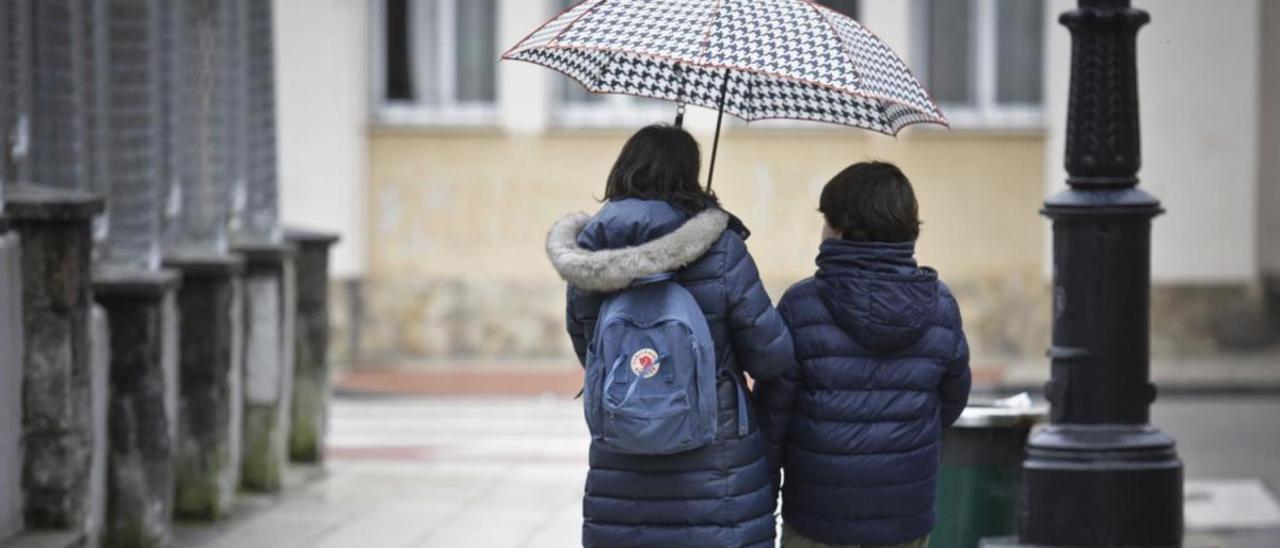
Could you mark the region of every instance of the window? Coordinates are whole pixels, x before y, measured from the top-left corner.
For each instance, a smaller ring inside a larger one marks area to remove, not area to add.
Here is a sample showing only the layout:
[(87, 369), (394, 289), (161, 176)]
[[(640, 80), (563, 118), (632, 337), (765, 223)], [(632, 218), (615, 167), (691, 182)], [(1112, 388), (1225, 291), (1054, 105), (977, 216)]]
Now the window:
[(1037, 127), (1042, 124), (1044, 1), (1040, 0), (917, 0), (916, 28), (920, 29), (915, 58), (918, 73), (955, 127)]
[(858, 0), (819, 0), (817, 3), (821, 4), (849, 17), (856, 20), (859, 18)]
[[(557, 125), (568, 127), (595, 127), (628, 126), (674, 120), (676, 110), (674, 103), (662, 100), (617, 94), (597, 94), (589, 92), (581, 83), (560, 73), (552, 75), (555, 80), (555, 97), (554, 120)], [(553, 7), (556, 14), (577, 4), (583, 0), (555, 0)]]
[(425, 124), (486, 125), (497, 121), (496, 97), (497, 93), (496, 70), (497, 47), (496, 24), (496, 0), (379, 0), (375, 21), (375, 108), (377, 120), (388, 123)]

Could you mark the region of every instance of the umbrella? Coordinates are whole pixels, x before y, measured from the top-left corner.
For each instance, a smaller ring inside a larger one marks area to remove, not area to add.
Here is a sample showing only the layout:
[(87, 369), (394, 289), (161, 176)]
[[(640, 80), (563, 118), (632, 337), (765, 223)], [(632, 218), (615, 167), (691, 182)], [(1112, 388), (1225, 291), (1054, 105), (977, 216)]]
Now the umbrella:
[(851, 18), (808, 0), (583, 0), (540, 26), (504, 54), (502, 58), (540, 64), (568, 75), (592, 92), (628, 94), (677, 102), (677, 125), (681, 124), (686, 103), (720, 110), (707, 184), (713, 179), (721, 123), (725, 111), (748, 122), (765, 119), (795, 119), (842, 124), (893, 135), (911, 123), (947, 124), (947, 119), (903, 62), (886, 44)]

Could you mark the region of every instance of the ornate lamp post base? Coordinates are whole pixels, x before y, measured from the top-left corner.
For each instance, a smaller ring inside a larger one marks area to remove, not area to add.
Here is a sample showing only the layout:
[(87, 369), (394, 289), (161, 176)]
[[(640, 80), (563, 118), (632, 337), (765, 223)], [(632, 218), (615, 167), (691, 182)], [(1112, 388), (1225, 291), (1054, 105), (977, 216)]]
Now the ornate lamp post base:
[(1180, 546), (1182, 541), (1182, 465), (1176, 454), (1173, 439), (1149, 424), (1149, 408), (1157, 392), (1149, 382), (1148, 337), (1150, 221), (1163, 211), (1157, 199), (1137, 188), (1122, 186), (1118, 188), (1072, 189), (1051, 197), (1042, 212), (1053, 221), (1055, 269), (1054, 282), (1054, 346), (1049, 350), (1053, 374), (1044, 391), (1052, 404), (1051, 425), (1037, 432), (1028, 442), (1018, 519), (1020, 541), (1034, 545), (1073, 546)]
[(1149, 408), (1157, 393), (1149, 378), (1149, 313), (1151, 220), (1162, 212), (1158, 199), (1137, 188), (1141, 159), (1136, 62), (1136, 32), (1150, 19), (1145, 11), (1131, 8), (1128, 0), (1079, 0), (1077, 9), (1063, 14), (1059, 20), (1072, 32), (1071, 82), (1065, 156), (1069, 189), (1048, 199), (1042, 212), (1053, 222), (1053, 345), (1049, 351), (1053, 371), (1044, 392), (1051, 405), (1050, 425), (1034, 434), (1028, 442), (1019, 499), (1017, 543), (1023, 546), (1182, 546), (1182, 469), (1172, 438), (1150, 425)]
[(1056, 425), (1040, 430), (1028, 443), (1028, 458), (1024, 463), (1023, 504), (1018, 517), (1021, 541), (1035, 545), (1076, 546), (1182, 546), (1182, 465), (1175, 453), (1173, 439), (1152, 426), (1130, 425)]

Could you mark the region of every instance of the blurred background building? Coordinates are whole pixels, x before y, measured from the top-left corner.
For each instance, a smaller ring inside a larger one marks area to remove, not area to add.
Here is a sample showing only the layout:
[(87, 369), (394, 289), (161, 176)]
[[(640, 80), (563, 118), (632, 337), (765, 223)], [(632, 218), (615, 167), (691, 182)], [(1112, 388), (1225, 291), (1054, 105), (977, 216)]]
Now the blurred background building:
[[(526, 32), (570, 5), (570, 0), (277, 0), (282, 209), (285, 220), (334, 230), (344, 236), (335, 251), (337, 352), (361, 365), (421, 363), (442, 360), (543, 360), (572, 364), (562, 325), (563, 287), (543, 256), (543, 234), (563, 213), (596, 208), (607, 172), (624, 138), (643, 124), (671, 121), (675, 109), (669, 104), (627, 97), (592, 95), (559, 74), (537, 66), (494, 61)], [(853, 16), (896, 48), (930, 88), (952, 121), (952, 129), (910, 128), (895, 139), (840, 127), (794, 122), (731, 123), (723, 139), (716, 189), (722, 199), (754, 232), (749, 244), (775, 300), (790, 283), (811, 274), (821, 221), (815, 210), (820, 189), (829, 177), (851, 162), (875, 157), (899, 163), (917, 186), (924, 223), (919, 259), (937, 268), (957, 293), (979, 364), (997, 365), (1040, 360), (1049, 338), (1048, 224), (1037, 214), (1044, 197), (1064, 181), (1061, 159), (1070, 42), (1055, 17), (1073, 4), (1064, 0), (832, 0), (821, 2)], [(1158, 360), (1260, 349), (1277, 338), (1277, 277), (1280, 273), (1280, 62), (1280, 6), (1260, 0), (1165, 0), (1144, 5), (1155, 21), (1139, 35), (1144, 150), (1143, 183), (1169, 211), (1154, 225), (1153, 351)], [(692, 109), (686, 125), (708, 146), (715, 119), (711, 111)]]

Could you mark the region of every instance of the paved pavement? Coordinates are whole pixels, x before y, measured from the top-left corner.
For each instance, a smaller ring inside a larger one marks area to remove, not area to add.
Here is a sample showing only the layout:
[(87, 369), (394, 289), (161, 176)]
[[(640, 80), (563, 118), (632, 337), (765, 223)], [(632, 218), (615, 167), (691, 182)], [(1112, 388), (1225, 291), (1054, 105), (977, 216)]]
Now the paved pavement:
[[(578, 402), (561, 396), (511, 397), (339, 398), (334, 401), (330, 459), (325, 471), (296, 469), (295, 486), (282, 496), (245, 498), (235, 518), (214, 528), (183, 528), (177, 541), (180, 546), (243, 548), (364, 547), (484, 547), (561, 548), (579, 545), (581, 491), (585, 473), (587, 438)], [(1271, 494), (1280, 489), (1280, 398), (1276, 397), (1163, 398), (1156, 406), (1154, 420), (1177, 438), (1189, 480), (1259, 478)], [(1218, 546), (1272, 548), (1280, 545), (1280, 526), (1260, 529), (1196, 532)], [(1225, 513), (1213, 505), (1196, 510), (1211, 522)], [(1200, 492), (1221, 484), (1191, 482)], [(1257, 507), (1257, 500), (1245, 497), (1243, 504)], [(1206, 495), (1195, 497), (1203, 507)]]

